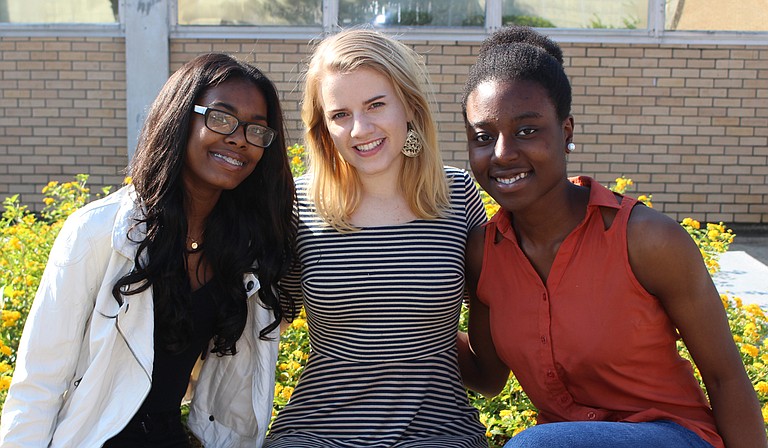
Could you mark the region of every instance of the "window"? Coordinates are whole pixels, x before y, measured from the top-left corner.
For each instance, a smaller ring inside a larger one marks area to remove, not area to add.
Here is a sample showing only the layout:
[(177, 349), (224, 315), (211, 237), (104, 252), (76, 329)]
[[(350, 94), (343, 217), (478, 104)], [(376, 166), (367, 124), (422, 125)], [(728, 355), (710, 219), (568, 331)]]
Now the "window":
[(118, 0), (58, 0), (54, 1), (46, 0), (0, 0), (0, 22), (5, 23), (113, 23), (118, 22)]
[(377, 26), (424, 26), (455, 27), (472, 26), (483, 27), (485, 20), (485, 0), (402, 0), (398, 1), (360, 0), (339, 0), (339, 11), (338, 24), (343, 27), (368, 23)]
[(768, 31), (768, 11), (765, 0), (742, 0), (727, 2), (712, 0), (666, 0), (666, 19), (665, 30), (724, 31)]
[(183, 25), (261, 25), (284, 26), (297, 25), (314, 26), (322, 24), (322, 0), (178, 0), (178, 24)]
[(502, 25), (516, 24), (537, 27), (580, 28), (613, 28), (624, 29), (647, 28), (648, 24), (648, 0), (503, 0), (503, 6)]

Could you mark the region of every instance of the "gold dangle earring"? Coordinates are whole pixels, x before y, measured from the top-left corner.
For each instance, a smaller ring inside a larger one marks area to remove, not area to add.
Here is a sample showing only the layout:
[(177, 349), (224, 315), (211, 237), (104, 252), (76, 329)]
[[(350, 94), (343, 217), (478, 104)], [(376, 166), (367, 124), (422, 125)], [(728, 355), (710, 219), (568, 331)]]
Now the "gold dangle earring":
[(423, 146), (420, 138), (409, 122), (408, 124), (408, 131), (406, 140), (403, 147), (401, 151), (405, 156), (410, 157), (417, 157), (421, 153)]

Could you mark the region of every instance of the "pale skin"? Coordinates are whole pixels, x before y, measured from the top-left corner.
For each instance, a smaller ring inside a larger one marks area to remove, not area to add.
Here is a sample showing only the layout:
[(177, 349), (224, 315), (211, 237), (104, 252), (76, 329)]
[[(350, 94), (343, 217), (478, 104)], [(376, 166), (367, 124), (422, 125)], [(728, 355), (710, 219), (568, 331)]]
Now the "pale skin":
[[(321, 81), (321, 101), (323, 105), (325, 124), (337, 150), (344, 159), (357, 170), (362, 187), (361, 200), (350, 216), (350, 224), (360, 227), (370, 227), (401, 224), (417, 219), (408, 203), (399, 181), (403, 155), (401, 151), (407, 135), (407, 123), (411, 118), (412, 114), (399, 99), (390, 80), (376, 71), (366, 68), (361, 68), (348, 73), (328, 72), (323, 74)], [(283, 319), (281, 326), (282, 332), (291, 324)]]
[(413, 115), (398, 97), (390, 80), (380, 73), (368, 68), (361, 68), (347, 73), (329, 72), (324, 74), (321, 80), (321, 95), (326, 125), (333, 141), (341, 156), (356, 170), (362, 185), (362, 198), (350, 217), (350, 223), (360, 227), (398, 224), (415, 220), (416, 216), (410, 208), (399, 182), (403, 156), (401, 152), (407, 133), (407, 123)]
[[(470, 95), (467, 106), (467, 130), (470, 141), (470, 161), (478, 181), (504, 208), (503, 213), (511, 213), (513, 226), (523, 251), (545, 283), (561, 243), (584, 217), (588, 200), (588, 190), (571, 184), (566, 178), (564, 149), (573, 137), (573, 118), (561, 120), (554, 115), (554, 107), (545, 90), (533, 82), (494, 82), (485, 83)], [(629, 262), (634, 274), (643, 287), (658, 299), (685, 342), (703, 378), (713, 411), (718, 431), (728, 448), (768, 447), (759, 403), (733, 340), (719, 295), (692, 239), (678, 223), (655, 210), (637, 205), (631, 213), (627, 230)], [(483, 257), (484, 229), (477, 229), (470, 234), (466, 253), (467, 283), (470, 295), (469, 335), (459, 334), (459, 343), (462, 374), (468, 387), (489, 396), (498, 394), (506, 382), (510, 370), (497, 356), (490, 329), (488, 308), (474, 295)], [(503, 183), (496, 179), (527, 172), (519, 182)], [(606, 227), (612, 224), (615, 212), (603, 212)], [(526, 112), (505, 115), (507, 109)], [(507, 172), (515, 165), (516, 172)]]

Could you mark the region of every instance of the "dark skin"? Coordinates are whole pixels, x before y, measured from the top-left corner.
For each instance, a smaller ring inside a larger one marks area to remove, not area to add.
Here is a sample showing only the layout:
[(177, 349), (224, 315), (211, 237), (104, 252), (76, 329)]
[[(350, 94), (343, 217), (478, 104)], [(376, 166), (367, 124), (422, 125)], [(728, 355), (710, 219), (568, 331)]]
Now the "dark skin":
[[(501, 213), (508, 213), (523, 251), (545, 284), (560, 245), (585, 216), (589, 192), (567, 180), (565, 168), (566, 146), (573, 138), (573, 120), (570, 116), (563, 120), (556, 116), (554, 106), (546, 91), (537, 83), (529, 81), (497, 82), (481, 83), (469, 96), (467, 106), (467, 129), (471, 165), (478, 182), (502, 207)], [(710, 400), (718, 430), (727, 447), (768, 447), (759, 403), (733, 340), (721, 300), (694, 242), (678, 223), (655, 210), (637, 205), (631, 213), (627, 230), (629, 262), (634, 274), (642, 286), (658, 299), (687, 346), (703, 378)], [(475, 229), (469, 236), (466, 255), (467, 283), (470, 294), (469, 334), (459, 334), (460, 363), (466, 386), (488, 396), (497, 395), (508, 379), (509, 369), (497, 356), (491, 333), (488, 307), (478, 300), (475, 293), (483, 259), (484, 229)], [(605, 227), (612, 225), (615, 211), (603, 209)]]
[[(205, 222), (217, 203), (223, 191), (235, 188), (252, 173), (264, 153), (265, 149), (252, 144), (246, 140), (244, 126), (239, 126), (231, 135), (224, 135), (213, 131), (205, 126), (205, 119), (203, 115), (193, 114), (187, 145), (182, 180), (186, 193), (185, 211), (187, 216), (188, 230), (187, 244), (194, 240), (204, 245)], [(205, 90), (195, 103), (232, 114), (242, 122), (255, 123), (267, 126), (267, 105), (263, 94), (258, 87), (243, 79), (231, 79)], [(209, 281), (212, 276), (212, 272), (204, 256), (204, 250), (187, 252), (187, 267), (191, 289), (195, 291)]]

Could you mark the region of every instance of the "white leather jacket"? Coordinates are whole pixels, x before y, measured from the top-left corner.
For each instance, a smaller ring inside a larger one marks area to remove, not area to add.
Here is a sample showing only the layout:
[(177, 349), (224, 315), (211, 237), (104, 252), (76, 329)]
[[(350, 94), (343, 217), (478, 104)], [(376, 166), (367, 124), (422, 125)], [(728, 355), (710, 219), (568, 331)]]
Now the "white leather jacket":
[[(111, 294), (115, 281), (132, 269), (137, 246), (126, 235), (138, 210), (134, 203), (135, 191), (128, 186), (75, 212), (66, 222), (56, 240), (21, 338), (15, 372), (0, 420), (0, 447), (56, 447), (79, 448), (101, 447), (104, 442), (121, 431), (137, 411), (150, 390), (153, 364), (153, 304), (151, 288), (139, 294), (125, 296), (121, 307)], [(279, 331), (275, 330), (270, 341), (259, 340), (259, 331), (273, 320), (272, 313), (258, 302), (259, 283), (254, 275), (245, 275), (244, 282), (248, 295), (248, 320), (243, 334), (237, 343), (238, 353), (234, 356), (207, 356), (195, 386), (189, 421), (190, 427), (207, 448), (261, 447), (271, 416), (274, 388), (274, 372), (277, 356)], [(141, 230), (131, 232), (133, 241), (141, 239)]]

